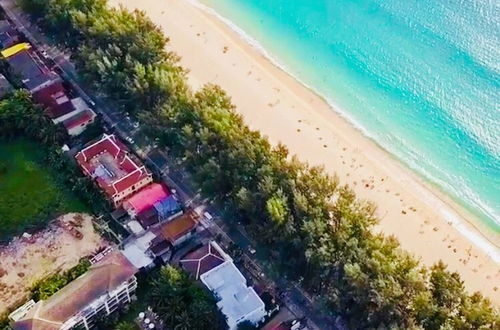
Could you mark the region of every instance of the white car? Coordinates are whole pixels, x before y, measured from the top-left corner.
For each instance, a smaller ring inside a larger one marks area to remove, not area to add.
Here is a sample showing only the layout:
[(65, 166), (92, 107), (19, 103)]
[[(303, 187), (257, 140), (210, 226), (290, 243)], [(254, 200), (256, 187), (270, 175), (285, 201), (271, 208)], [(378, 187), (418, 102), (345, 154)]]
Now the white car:
[(131, 137), (126, 137), (126, 139), (125, 137), (126, 141), (132, 144), (135, 142)]

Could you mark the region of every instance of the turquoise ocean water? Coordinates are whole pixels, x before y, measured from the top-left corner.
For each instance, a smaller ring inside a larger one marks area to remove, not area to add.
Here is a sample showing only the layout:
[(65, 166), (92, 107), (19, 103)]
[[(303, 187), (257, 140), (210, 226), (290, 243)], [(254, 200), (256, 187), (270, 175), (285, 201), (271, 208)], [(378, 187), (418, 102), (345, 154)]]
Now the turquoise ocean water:
[(493, 230), (500, 232), (500, 2), (493, 0), (202, 0), (201, 2), (232, 22), (262, 46), (266, 52), (292, 74), (334, 104), (339, 106), (345, 116), (383, 147), (471, 211)]

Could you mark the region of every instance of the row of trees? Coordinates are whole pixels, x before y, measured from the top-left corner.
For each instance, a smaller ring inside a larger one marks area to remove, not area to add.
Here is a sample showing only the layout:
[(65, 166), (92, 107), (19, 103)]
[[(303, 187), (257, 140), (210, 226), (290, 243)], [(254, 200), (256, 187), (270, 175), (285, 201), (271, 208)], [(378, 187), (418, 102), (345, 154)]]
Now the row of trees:
[(67, 134), (64, 128), (59, 125), (55, 127), (49, 117), (45, 116), (39, 107), (34, 106), (30, 96), (26, 91), (15, 91), (13, 94), (0, 102), (0, 137), (7, 139), (22, 135), (38, 141), (47, 146), (60, 145), (67, 138)]
[(90, 261), (86, 258), (82, 258), (77, 265), (66, 271), (61, 274), (55, 274), (46, 278), (35, 284), (31, 290), (32, 292), (32, 298), (36, 301), (45, 300), (51, 296), (69, 283), (85, 273), (89, 269), (91, 265)]
[(190, 278), (187, 273), (177, 268), (170, 266), (161, 267), (159, 274), (150, 281), (150, 288), (149, 303), (166, 324), (168, 329), (189, 330), (193, 329), (214, 330), (226, 329), (225, 318), (216, 305), (216, 299), (209, 291), (201, 287), (199, 283)]
[(105, 0), (22, 0), (27, 8), (36, 8), (46, 28), (71, 50), (80, 73), (99, 93), (141, 119), (149, 134), (157, 138), (189, 169), (204, 195), (224, 206), (233, 219), (244, 222), (255, 238), (273, 249), (275, 259), (291, 278), (304, 278), (303, 284), (310, 292), (320, 297), (331, 313), (343, 316), (351, 328), (389, 327), (439, 329), (447, 328), (460, 329), (495, 328), (500, 320), (497, 311), (479, 294), (468, 295), (458, 274), (449, 272), (441, 262), (427, 270), (400, 247), (394, 238), (372, 233), (372, 228), (377, 221), (374, 215), (375, 206), (358, 200), (350, 188), (340, 184), (337, 178), (327, 175), (322, 168), (308, 166), (289, 154), (284, 145), (273, 146), (258, 132), (250, 130), (235, 111), (230, 99), (219, 86), (209, 85), (194, 93), (188, 88), (184, 71), (179, 65), (175, 54), (163, 51), (167, 41), (159, 30), (140, 12), (128, 12), (121, 8), (107, 8)]
[[(58, 174), (55, 178), (60, 181), (62, 189), (70, 189), (96, 211), (108, 208), (107, 202), (100, 192), (90, 180), (82, 175), (78, 168), (62, 153), (61, 146), (68, 138), (66, 130), (60, 125), (54, 125), (50, 118), (45, 115), (42, 109), (34, 104), (28, 92), (23, 90), (17, 90), (0, 101), (0, 139), (10, 140), (18, 137), (27, 138), (36, 142), (45, 153), (45, 164)], [(36, 283), (32, 289), (32, 296), (36, 299), (46, 299), (65, 285), (85, 272), (90, 264), (87, 259), (82, 259), (78, 265), (64, 273), (55, 275)], [(9, 329), (7, 314), (0, 315), (0, 329)], [(29, 229), (37, 228), (33, 226)]]
[(64, 155), (61, 147), (68, 138), (65, 128), (61, 125), (54, 125), (50, 118), (44, 114), (42, 109), (34, 104), (28, 92), (23, 90), (16, 90), (13, 94), (0, 102), (0, 138), (7, 139), (11, 139), (19, 136), (28, 138), (40, 144), (40, 147), (44, 149), (45, 155), (45, 162), (50, 169), (57, 173), (57, 180), (61, 182), (62, 186), (72, 190), (79, 198), (92, 208), (95, 213), (100, 213), (110, 210), (109, 204), (102, 193), (93, 182), (83, 175), (73, 162)]

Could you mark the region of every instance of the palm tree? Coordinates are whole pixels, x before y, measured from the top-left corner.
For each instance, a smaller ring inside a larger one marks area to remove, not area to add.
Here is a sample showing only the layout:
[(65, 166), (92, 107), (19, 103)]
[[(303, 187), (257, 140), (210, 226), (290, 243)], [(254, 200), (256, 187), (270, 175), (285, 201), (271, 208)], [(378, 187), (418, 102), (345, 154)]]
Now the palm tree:
[(135, 330), (139, 328), (135, 325), (135, 324), (124, 321), (121, 321), (123, 322), (119, 322), (115, 327), (114, 330)]
[(172, 328), (175, 330), (190, 330), (194, 329), (192, 323), (192, 315), (186, 310), (181, 311), (181, 312), (174, 316), (175, 320), (174, 319), (175, 326)]

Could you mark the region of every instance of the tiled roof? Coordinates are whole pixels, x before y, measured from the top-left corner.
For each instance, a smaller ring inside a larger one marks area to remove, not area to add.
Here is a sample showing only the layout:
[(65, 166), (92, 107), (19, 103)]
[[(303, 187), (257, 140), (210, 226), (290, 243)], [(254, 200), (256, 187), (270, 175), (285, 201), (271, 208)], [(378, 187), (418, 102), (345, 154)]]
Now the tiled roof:
[(156, 203), (155, 203), (153, 208), (157, 211), (158, 217), (163, 219), (167, 218), (180, 211), (181, 207), (179, 203), (173, 195), (171, 195), (166, 198)]
[(55, 119), (65, 115), (74, 111), (75, 109), (69, 98), (66, 93), (65, 89), (60, 81), (55, 81), (55, 82), (44, 88), (37, 91), (33, 94), (33, 98), (36, 102), (42, 104), (46, 109), (46, 113), (50, 118)]
[(61, 325), (75, 315), (82, 311), (97, 299), (116, 289), (123, 283), (131, 278), (138, 270), (118, 251), (113, 251), (96, 264), (92, 265), (86, 273), (73, 281), (49, 298), (38, 302), (29, 310), (27, 315), (21, 320), (15, 323), (14, 330), (22, 330), (26, 329), (35, 330), (46, 330), (59, 329)]
[(79, 161), (85, 163), (100, 153), (106, 151), (111, 154), (114, 158), (118, 158), (121, 152), (127, 151), (126, 146), (113, 135), (105, 135), (100, 140), (92, 144), (81, 150), (77, 156)]
[(82, 124), (90, 121), (95, 117), (95, 113), (90, 110), (85, 110), (81, 112), (80, 112), (73, 116), (63, 121), (63, 125), (69, 130)]
[(193, 275), (196, 280), (203, 274), (225, 262), (225, 258), (219, 250), (217, 246), (214, 242), (211, 242), (198, 249), (189, 253), (180, 260), (180, 263), (183, 269)]
[(182, 215), (179, 217), (167, 223), (161, 227), (161, 232), (164, 238), (173, 244), (179, 239), (188, 233), (196, 227), (197, 223), (197, 219), (198, 217), (194, 211)]
[[(132, 159), (128, 152), (128, 148), (113, 135), (108, 135), (104, 134), (102, 139), (89, 145), (78, 153), (75, 157), (77, 161), (84, 171), (86, 175), (95, 178), (98, 183), (108, 196), (112, 197), (148, 177), (151, 177), (151, 173), (140, 163)], [(106, 159), (104, 164), (102, 158), (105, 154)]]
[[(30, 319), (26, 320), (17, 321), (14, 326), (14, 330), (59, 330), (62, 324), (58, 322), (53, 322), (40, 319)], [(40, 304), (37, 304), (32, 308), (38, 310), (43, 306)]]
[(159, 222), (158, 215), (158, 214), (155, 208), (151, 208), (147, 210), (140, 213), (136, 216), (137, 219), (143, 227), (143, 228), (147, 228), (152, 225)]
[(166, 240), (162, 239), (160, 240), (153, 240), (151, 243), (150, 250), (157, 256), (158, 256), (170, 248), (170, 245)]
[(147, 169), (143, 166), (134, 170), (126, 176), (116, 181), (112, 184), (106, 186), (108, 194), (118, 193), (123, 191), (127, 189), (140, 181), (146, 177), (147, 177)]

